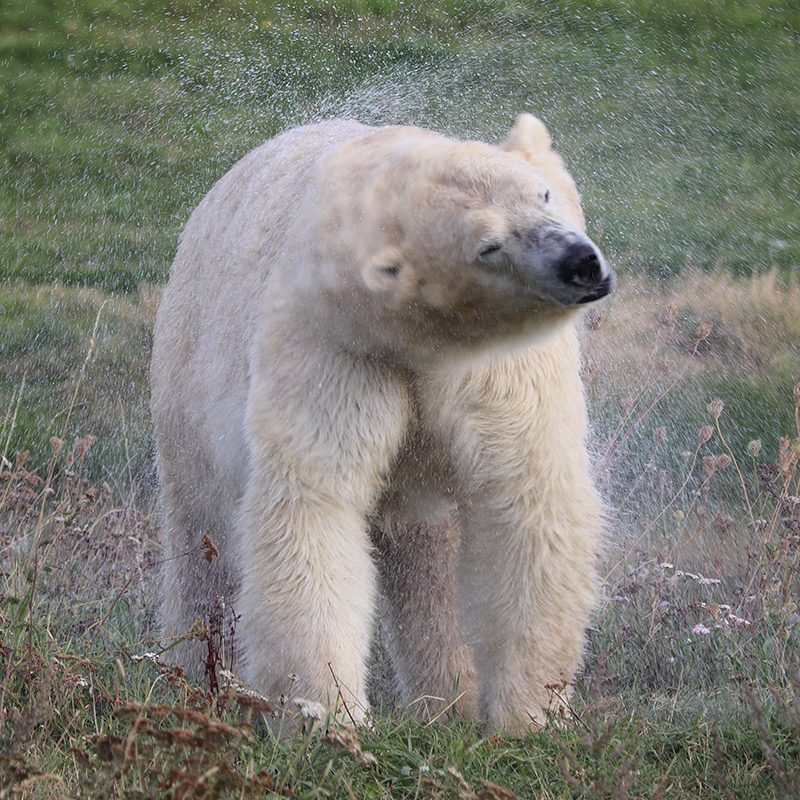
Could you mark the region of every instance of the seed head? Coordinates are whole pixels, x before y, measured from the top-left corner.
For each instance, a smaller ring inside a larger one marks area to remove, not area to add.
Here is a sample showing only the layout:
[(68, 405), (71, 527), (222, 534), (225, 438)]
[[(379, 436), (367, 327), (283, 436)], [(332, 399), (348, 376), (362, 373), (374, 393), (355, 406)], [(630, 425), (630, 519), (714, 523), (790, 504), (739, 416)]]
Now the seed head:
[(696, 338), (698, 342), (704, 340), (709, 337), (713, 329), (712, 323), (703, 323), (698, 326), (696, 333)]
[(702, 445), (709, 441), (713, 436), (713, 429), (710, 425), (705, 425), (698, 429), (698, 443)]
[(76, 438), (73, 448), (77, 457), (82, 460), (86, 455), (96, 440), (93, 435), (90, 434), (80, 438)]
[(218, 548), (212, 539), (206, 534), (203, 535), (202, 543), (203, 555), (205, 559), (209, 564), (213, 562), (214, 558), (218, 557), (220, 553)]
[(187, 640), (207, 640), (210, 634), (207, 626), (201, 619), (198, 618), (192, 623), (191, 627), (186, 636)]
[(712, 521), (712, 525), (718, 533), (723, 534), (727, 532), (732, 526), (734, 522), (733, 518), (721, 511), (718, 511)]
[(724, 408), (724, 402), (720, 399), (714, 399), (708, 404), (707, 409), (709, 413), (713, 418), (713, 419), (718, 420)]
[(594, 331), (599, 329), (605, 321), (608, 313), (603, 309), (592, 309), (586, 316), (586, 325), (588, 329)]
[(702, 469), (706, 478), (710, 478), (717, 471), (717, 457), (713, 455), (704, 456), (702, 463)]
[(759, 439), (755, 439), (748, 442), (747, 447), (747, 452), (751, 457), (755, 458), (761, 453), (762, 447), (762, 441)]
[(673, 305), (669, 305), (664, 308), (661, 317), (661, 323), (665, 325), (669, 325), (673, 323), (677, 316), (677, 310)]

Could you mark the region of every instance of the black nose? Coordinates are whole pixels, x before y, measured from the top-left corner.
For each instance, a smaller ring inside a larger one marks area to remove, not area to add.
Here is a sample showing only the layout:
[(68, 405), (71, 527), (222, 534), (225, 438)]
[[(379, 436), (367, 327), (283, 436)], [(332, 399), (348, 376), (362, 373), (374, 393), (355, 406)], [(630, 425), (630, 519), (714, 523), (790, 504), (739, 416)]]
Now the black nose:
[(583, 288), (595, 288), (603, 278), (601, 263), (597, 251), (591, 246), (585, 243), (573, 243), (568, 246), (557, 267), (559, 277), (564, 283)]

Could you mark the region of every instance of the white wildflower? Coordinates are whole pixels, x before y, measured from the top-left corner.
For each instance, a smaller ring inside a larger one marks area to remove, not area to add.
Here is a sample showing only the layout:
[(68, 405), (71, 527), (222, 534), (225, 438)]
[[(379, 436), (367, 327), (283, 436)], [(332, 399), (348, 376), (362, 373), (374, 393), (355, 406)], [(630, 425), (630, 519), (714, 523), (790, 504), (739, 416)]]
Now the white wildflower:
[(137, 663), (147, 660), (155, 662), (158, 657), (156, 653), (150, 652), (145, 653), (136, 655), (131, 655), (131, 660)]
[(679, 571), (675, 573), (676, 576), (688, 578), (697, 582), (701, 585), (716, 585), (721, 584), (721, 580), (719, 579), (705, 577), (701, 574), (697, 574), (689, 572)]

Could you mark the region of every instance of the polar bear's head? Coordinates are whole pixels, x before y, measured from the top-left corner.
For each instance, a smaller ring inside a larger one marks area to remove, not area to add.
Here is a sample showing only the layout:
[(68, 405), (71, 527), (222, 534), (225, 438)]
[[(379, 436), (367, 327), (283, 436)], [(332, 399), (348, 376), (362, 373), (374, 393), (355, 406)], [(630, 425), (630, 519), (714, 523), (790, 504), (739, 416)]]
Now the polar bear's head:
[(560, 157), (551, 149), (549, 133), (537, 118), (522, 114), (500, 148), (476, 142), (459, 142), (415, 128), (379, 128), (349, 144), (337, 155), (337, 176), (330, 182), (339, 192), (325, 203), (337, 206), (336, 225), (330, 228), (340, 259), (356, 266), (354, 280), (372, 300), (366, 301), (376, 321), (388, 330), (399, 320), (411, 334), (467, 344), (530, 335), (553, 329), (580, 309), (610, 294), (616, 280), (597, 246), (586, 236), (578, 192)]

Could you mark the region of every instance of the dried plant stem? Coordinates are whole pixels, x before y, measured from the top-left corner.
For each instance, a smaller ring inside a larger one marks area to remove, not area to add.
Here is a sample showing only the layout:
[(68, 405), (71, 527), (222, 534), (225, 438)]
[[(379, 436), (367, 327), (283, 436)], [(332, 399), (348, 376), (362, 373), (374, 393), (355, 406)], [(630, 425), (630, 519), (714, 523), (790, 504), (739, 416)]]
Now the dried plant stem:
[(751, 526), (754, 531), (756, 527), (755, 518), (752, 505), (745, 481), (737, 460), (731, 448), (723, 435), (718, 416), (715, 421), (716, 430), (721, 442), (725, 448), (732, 461), (737, 473), (746, 504)]
[[(88, 642), (85, 647), (86, 653), (90, 650), (112, 613), (117, 604), (133, 583), (140, 576), (137, 570), (124, 584), (117, 593), (108, 609), (102, 618), (92, 623), (86, 630), (87, 634), (97, 627), (97, 631)], [(198, 554), (202, 552), (202, 547), (196, 547), (178, 555), (164, 559), (152, 560), (141, 566), (142, 571), (150, 569), (193, 554)]]
[[(608, 469), (610, 465), (610, 459), (614, 449), (619, 449), (639, 426), (652, 412), (656, 407), (684, 378), (688, 370), (688, 363), (678, 375), (650, 404), (635, 420), (626, 431), (622, 432), (625, 424), (633, 409), (625, 416), (612, 437), (601, 460), (601, 468)], [(695, 357), (700, 343), (703, 339), (698, 338), (691, 353), (690, 358)], [(640, 391), (640, 398), (645, 394), (649, 387), (648, 385)], [(633, 407), (639, 404), (637, 400)]]
[[(26, 382), (26, 375), (23, 375), (18, 392), (16, 396), (16, 401), (13, 397), (7, 411), (3, 426), (7, 428), (7, 433), (2, 456), (0, 459), (0, 468), (6, 465), (11, 466), (7, 458), (13, 432), (16, 426), (16, 422)], [(0, 509), (4, 508), (8, 493), (12, 482), (9, 481), (0, 500)], [(10, 410), (13, 404), (13, 412)]]
[(637, 489), (641, 484), (647, 474), (647, 470), (653, 463), (652, 459), (642, 471), (618, 505), (615, 512), (618, 516), (624, 510), (628, 503), (635, 493)]
[[(625, 562), (630, 555), (631, 555), (657, 522), (663, 517), (681, 495), (691, 479), (696, 465), (699, 453), (704, 443), (699, 443), (694, 452), (690, 466), (680, 487), (660, 512), (650, 521), (632, 544), (628, 548), (624, 558)], [(606, 581), (611, 576), (611, 570), (606, 576)]]
[[(77, 376), (72, 396), (69, 404), (66, 410), (66, 415), (62, 427), (61, 439), (65, 438), (70, 420), (77, 403), (77, 399), (85, 378), (88, 367), (95, 350), (97, 334), (102, 313), (109, 300), (105, 299), (98, 309), (93, 326), (84, 360)], [(48, 427), (51, 428), (56, 419), (54, 418)]]
[(649, 354), (648, 360), (649, 364), (648, 370), (641, 382), (641, 387), (635, 396), (632, 404), (617, 426), (611, 437), (601, 460), (601, 464), (605, 464), (610, 456), (618, 438), (622, 433), (628, 421), (653, 384), (654, 382), (655, 360), (655, 356), (658, 346), (657, 340)]

